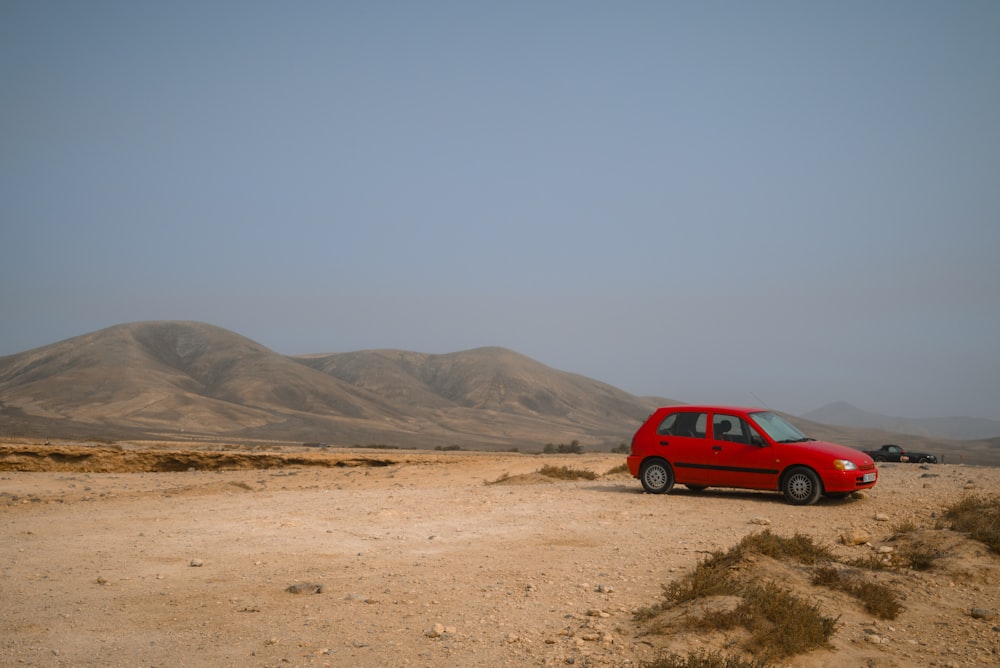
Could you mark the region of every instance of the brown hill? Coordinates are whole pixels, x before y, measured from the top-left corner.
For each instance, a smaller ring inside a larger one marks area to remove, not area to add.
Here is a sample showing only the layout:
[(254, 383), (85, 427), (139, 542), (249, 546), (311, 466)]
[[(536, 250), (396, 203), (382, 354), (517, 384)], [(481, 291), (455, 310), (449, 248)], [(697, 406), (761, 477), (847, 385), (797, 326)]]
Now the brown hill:
[(235, 333), (199, 322), (145, 322), (120, 325), (0, 359), (0, 427), (6, 434), (69, 438), (231, 438), (329, 442), (338, 444), (373, 443), (411, 447), (541, 448), (545, 443), (578, 440), (586, 446), (603, 448), (627, 440), (637, 424), (659, 401), (635, 397), (603, 383), (557, 370), (501, 347), (438, 355), (386, 350), (296, 357), (284, 356)]
[[(638, 397), (598, 381), (552, 368), (508, 349), (492, 347), (438, 355), (396, 350), (375, 350), (287, 357), (226, 329), (195, 322), (143, 322), (119, 325), (0, 359), (0, 435), (45, 438), (69, 438), (317, 442), (338, 445), (375, 444), (416, 448), (457, 447), (478, 449), (539, 451), (547, 443), (567, 444), (577, 440), (586, 450), (606, 450), (628, 441), (641, 420), (656, 406), (675, 402), (662, 398)], [(1000, 464), (1000, 444), (996, 441), (953, 441), (824, 424), (792, 418), (808, 435), (866, 449), (890, 442), (939, 454), (949, 463)]]

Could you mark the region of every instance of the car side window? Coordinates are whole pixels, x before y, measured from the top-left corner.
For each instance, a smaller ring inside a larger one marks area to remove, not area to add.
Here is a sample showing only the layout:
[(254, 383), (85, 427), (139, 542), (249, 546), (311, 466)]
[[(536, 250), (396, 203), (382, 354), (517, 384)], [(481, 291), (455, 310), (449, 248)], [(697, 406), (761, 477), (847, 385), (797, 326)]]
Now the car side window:
[(667, 416), (660, 424), (657, 430), (657, 435), (675, 435), (674, 429), (676, 424), (678, 414), (672, 413)]
[(706, 437), (707, 413), (682, 412), (669, 414), (661, 423), (657, 430), (658, 435), (669, 435), (702, 438)]
[(746, 444), (759, 444), (764, 443), (764, 439), (760, 436), (759, 432), (741, 417), (718, 413), (713, 415), (713, 439)]
[(712, 421), (713, 429), (713, 439), (718, 440), (738, 442), (742, 440), (742, 431), (740, 418), (730, 415), (719, 413), (715, 413)]

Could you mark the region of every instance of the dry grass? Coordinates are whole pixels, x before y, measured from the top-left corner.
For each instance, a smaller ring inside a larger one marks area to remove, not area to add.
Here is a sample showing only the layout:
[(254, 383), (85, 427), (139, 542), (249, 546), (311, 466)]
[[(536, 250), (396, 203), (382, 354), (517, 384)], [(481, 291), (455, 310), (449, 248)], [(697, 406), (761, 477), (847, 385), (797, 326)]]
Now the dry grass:
[(565, 466), (559, 467), (547, 465), (539, 469), (538, 473), (547, 477), (564, 480), (576, 480), (580, 479), (595, 480), (598, 476), (592, 471), (580, 469), (576, 469)]
[[(729, 629), (743, 627), (750, 635), (742, 650), (764, 661), (778, 660), (822, 646), (829, 640), (835, 630), (836, 620), (822, 615), (817, 605), (805, 601), (773, 582), (760, 583), (743, 581), (737, 575), (737, 566), (752, 553), (807, 564), (830, 558), (830, 551), (817, 545), (807, 536), (799, 534), (787, 539), (767, 531), (747, 536), (727, 552), (716, 551), (699, 563), (691, 573), (663, 587), (663, 600), (658, 604), (636, 612), (639, 621), (653, 621), (662, 612), (680, 604), (711, 596), (738, 596), (740, 604), (731, 611), (706, 617), (688, 618), (688, 624), (697, 628)], [(713, 663), (665, 663), (661, 665), (707, 666), (752, 665), (743, 663), (742, 654), (689, 657), (687, 661), (708, 661)], [(667, 656), (664, 661), (676, 661)]]
[(950, 523), (950, 528), (956, 531), (967, 533), (970, 537), (985, 544), (992, 552), (1000, 554), (1000, 496), (969, 496), (945, 510), (944, 519)]
[[(700, 616), (684, 616), (684, 626), (697, 630), (745, 629), (750, 636), (734, 654), (709, 653), (685, 657), (673, 654), (665, 655), (650, 665), (656, 668), (705, 668), (766, 665), (826, 645), (836, 629), (836, 619), (823, 615), (818, 604), (804, 600), (775, 581), (760, 582), (752, 576), (741, 576), (747, 565), (764, 556), (778, 561), (799, 563), (812, 572), (812, 584), (843, 592), (857, 599), (867, 612), (881, 619), (894, 620), (902, 610), (897, 594), (888, 586), (873, 581), (859, 568), (836, 568), (837, 559), (829, 548), (816, 544), (811, 537), (798, 533), (788, 538), (767, 531), (746, 536), (738, 545), (725, 552), (717, 551), (698, 563), (690, 573), (662, 587), (662, 601), (636, 612), (637, 621), (646, 623), (652, 632), (667, 633), (669, 624), (657, 623), (661, 614), (682, 604), (713, 596), (732, 596), (740, 598), (739, 604), (731, 610)], [(758, 663), (747, 663), (746, 656), (753, 656)], [(874, 559), (873, 566), (885, 567)]]
[(654, 661), (643, 664), (643, 668), (766, 668), (766, 661), (757, 659), (746, 659), (742, 657), (721, 654), (716, 652), (704, 652), (685, 657), (677, 654), (667, 654)]
[(859, 600), (862, 604), (865, 610), (881, 619), (890, 620), (895, 619), (903, 609), (895, 592), (889, 587), (883, 584), (869, 581), (858, 574), (852, 574), (835, 568), (831, 566), (820, 566), (814, 569), (812, 583), (845, 592)]

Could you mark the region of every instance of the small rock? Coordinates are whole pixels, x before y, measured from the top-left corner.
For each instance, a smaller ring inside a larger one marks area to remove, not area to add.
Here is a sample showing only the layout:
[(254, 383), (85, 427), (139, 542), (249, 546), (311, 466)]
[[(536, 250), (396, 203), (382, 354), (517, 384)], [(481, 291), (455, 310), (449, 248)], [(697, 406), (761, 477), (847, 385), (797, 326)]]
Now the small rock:
[(876, 513), (874, 517), (875, 521), (885, 522), (890, 520), (889, 516), (883, 513)]
[(975, 619), (989, 620), (993, 620), (996, 616), (996, 611), (991, 609), (979, 608), (972, 608), (970, 615)]
[(894, 552), (894, 547), (890, 546), (880, 546), (877, 551), (878, 554), (890, 554)]
[(867, 532), (861, 529), (854, 529), (843, 532), (841, 535), (841, 540), (843, 544), (851, 546), (862, 545), (870, 541), (870, 536)]
[(195, 558), (190, 561), (189, 565), (192, 567), (202, 567), (204, 562), (200, 559)]
[(286, 592), (294, 594), (303, 594), (307, 593), (312, 594), (322, 594), (324, 590), (324, 586), (320, 583), (298, 583), (287, 586), (285, 590)]
[(751, 518), (748, 522), (752, 524), (766, 526), (771, 524), (771, 521), (766, 518), (757, 516)]
[(439, 623), (434, 623), (430, 628), (426, 630), (424, 636), (431, 638), (439, 638), (445, 633), (445, 629), (444, 625)]

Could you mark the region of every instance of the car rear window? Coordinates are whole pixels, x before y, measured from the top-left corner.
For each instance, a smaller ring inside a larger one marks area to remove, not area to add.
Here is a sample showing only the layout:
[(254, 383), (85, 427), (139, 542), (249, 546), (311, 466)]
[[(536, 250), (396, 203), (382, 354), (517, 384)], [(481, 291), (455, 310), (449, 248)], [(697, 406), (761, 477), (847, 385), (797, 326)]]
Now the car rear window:
[(658, 435), (669, 435), (702, 438), (706, 437), (707, 413), (701, 412), (676, 412), (666, 416), (657, 429)]

